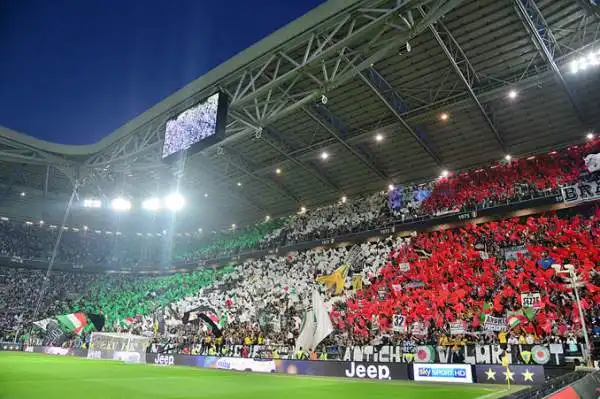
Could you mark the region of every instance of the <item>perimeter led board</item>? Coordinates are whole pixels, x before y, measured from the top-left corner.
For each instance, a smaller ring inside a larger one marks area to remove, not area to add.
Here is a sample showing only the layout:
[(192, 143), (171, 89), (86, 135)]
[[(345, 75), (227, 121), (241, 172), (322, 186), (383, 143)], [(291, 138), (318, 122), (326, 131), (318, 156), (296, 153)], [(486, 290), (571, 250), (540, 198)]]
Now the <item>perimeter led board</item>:
[(228, 105), (227, 96), (220, 92), (217, 92), (199, 103), (181, 113), (176, 117), (167, 121), (166, 125), (165, 138), (163, 146), (162, 155), (163, 160), (168, 161), (178, 158), (184, 154), (191, 155), (201, 150), (206, 147), (216, 144), (224, 138), (227, 115), (227, 109)]

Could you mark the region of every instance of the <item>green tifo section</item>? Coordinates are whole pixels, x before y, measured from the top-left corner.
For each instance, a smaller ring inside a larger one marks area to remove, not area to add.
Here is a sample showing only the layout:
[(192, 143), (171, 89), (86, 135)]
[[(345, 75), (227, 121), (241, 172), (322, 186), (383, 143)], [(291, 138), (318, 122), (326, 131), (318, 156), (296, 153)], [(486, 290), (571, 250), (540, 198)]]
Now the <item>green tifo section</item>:
[(227, 252), (233, 250), (245, 249), (254, 247), (268, 234), (282, 226), (286, 221), (282, 219), (277, 219), (264, 222), (244, 228), (220, 232), (216, 234), (208, 234), (206, 233), (196, 237), (179, 237), (174, 241), (173, 256), (173, 261), (180, 261), (188, 259), (197, 259), (209, 255), (213, 255), (218, 252)]
[(135, 365), (115, 362), (8, 352), (0, 353), (0, 399), (67, 399), (74, 398), (97, 399), (193, 399), (201, 398), (260, 399), (295, 399), (316, 398), (339, 399), (364, 398), (375, 399), (406, 398), (417, 399), (467, 399), (484, 397), (488, 399), (502, 396), (501, 389), (475, 385), (447, 385), (419, 384), (411, 382), (381, 381), (368, 381), (332, 378), (246, 373), (182, 367), (162, 367), (151, 365)]
[(185, 297), (194, 294), (204, 287), (232, 272), (236, 267), (231, 265), (217, 269), (207, 269), (183, 274), (181, 273), (166, 276), (146, 277), (140, 277), (108, 275), (103, 277), (89, 288), (88, 292), (68, 307), (65, 312), (70, 313), (74, 312), (97, 313), (103, 312), (106, 318), (106, 327), (112, 326), (113, 322), (140, 315), (144, 316), (149, 314), (158, 307), (164, 307)]

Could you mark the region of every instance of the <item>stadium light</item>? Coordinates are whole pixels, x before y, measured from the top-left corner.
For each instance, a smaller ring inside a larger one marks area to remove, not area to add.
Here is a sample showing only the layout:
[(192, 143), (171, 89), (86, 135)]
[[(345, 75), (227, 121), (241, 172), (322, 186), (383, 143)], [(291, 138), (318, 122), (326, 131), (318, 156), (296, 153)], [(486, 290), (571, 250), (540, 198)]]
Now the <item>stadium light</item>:
[(268, 214), (265, 218), (265, 221), (269, 222), (268, 221), (270, 220), (270, 216)]
[(440, 177), (445, 178), (447, 178), (449, 175), (449, 171), (447, 170), (442, 170)]
[(236, 228), (236, 224), (235, 223), (231, 225), (231, 228), (235, 230)]
[(279, 168), (277, 168), (275, 172), (276, 172), (277, 175), (280, 175), (282, 172), (283, 171)]
[(83, 203), (83, 207), (88, 208), (101, 208), (102, 204), (102, 203), (100, 200), (96, 199), (84, 199)]
[(600, 64), (600, 50), (590, 51), (587, 55), (582, 56), (575, 60), (571, 61), (570, 65), (571, 73), (575, 74), (581, 71), (585, 70), (589, 67), (598, 67)]
[(323, 160), (327, 160), (329, 156), (329, 154), (328, 153), (324, 151), (324, 152), (321, 153), (321, 157)]
[(26, 193), (25, 192), (21, 192), (20, 195), (21, 197), (25, 197), (26, 195)]
[(512, 100), (517, 98), (518, 94), (516, 90), (510, 90), (508, 93), (508, 98)]
[(205, 193), (204, 196), (206, 198), (208, 198), (208, 193)]
[(86, 225), (84, 225), (83, 228), (84, 231), (87, 231), (88, 230), (88, 226)]
[(347, 197), (346, 196), (342, 196), (341, 198), (341, 202), (344, 203), (348, 202), (347, 201)]
[(394, 185), (393, 184), (389, 184), (388, 186), (388, 190), (391, 191), (395, 190), (394, 189)]
[(161, 202), (159, 198), (149, 198), (145, 200), (144, 200), (142, 204), (142, 208), (146, 210), (153, 211), (155, 211), (161, 208)]
[(302, 206), (300, 209), (300, 214), (302, 214), (306, 213), (307, 210), (306, 207)]
[(184, 207), (185, 203), (185, 199), (178, 193), (174, 193), (166, 197), (164, 203), (165, 201), (165, 206), (169, 209), (173, 211), (178, 211), (182, 209)]
[(505, 160), (507, 161), (511, 161), (512, 157), (510, 154), (506, 154), (508, 155), (505, 155)]
[(444, 112), (440, 114), (439, 118), (443, 121), (447, 121), (449, 118), (449, 114), (445, 112)]
[(131, 203), (130, 201), (126, 199), (121, 197), (116, 197), (118, 198), (113, 199), (111, 203), (112, 208), (117, 211), (127, 211), (131, 209)]
[(43, 225), (44, 223), (43, 219), (42, 221), (41, 219), (39, 222), (40, 225)]
[(384, 138), (382, 134), (378, 134), (375, 136), (375, 140), (378, 142), (379, 142), (383, 141), (383, 137)]
[(589, 134), (588, 132), (586, 136), (587, 140), (592, 140), (594, 139), (594, 135), (591, 131)]
[(242, 183), (241, 182), (237, 182), (237, 186), (240, 187), (242, 186)]

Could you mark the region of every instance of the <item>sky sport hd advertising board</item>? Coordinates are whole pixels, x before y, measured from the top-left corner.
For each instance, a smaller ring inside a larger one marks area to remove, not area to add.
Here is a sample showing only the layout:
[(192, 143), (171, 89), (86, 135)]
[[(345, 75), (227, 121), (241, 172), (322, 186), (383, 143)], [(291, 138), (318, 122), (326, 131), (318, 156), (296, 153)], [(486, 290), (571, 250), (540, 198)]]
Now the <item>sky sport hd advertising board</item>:
[(191, 155), (209, 146), (216, 144), (224, 138), (227, 116), (228, 100), (226, 95), (220, 92), (217, 92), (179, 114), (174, 118), (167, 121), (166, 125), (165, 136), (162, 153), (163, 160), (168, 162), (179, 158), (184, 154)]

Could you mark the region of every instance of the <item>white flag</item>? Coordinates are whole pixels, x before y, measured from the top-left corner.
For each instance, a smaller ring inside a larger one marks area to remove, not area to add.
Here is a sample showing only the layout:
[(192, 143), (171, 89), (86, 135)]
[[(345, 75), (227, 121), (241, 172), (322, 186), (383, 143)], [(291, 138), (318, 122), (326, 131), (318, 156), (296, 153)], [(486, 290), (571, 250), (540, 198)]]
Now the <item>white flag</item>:
[(308, 309), (305, 313), (302, 324), (300, 333), (296, 341), (296, 350), (302, 348), (303, 351), (307, 350), (312, 347), (312, 342), (315, 330), (315, 320), (314, 313), (312, 309)]
[(313, 288), (312, 301), (312, 308), (309, 308), (305, 314), (301, 332), (296, 342), (296, 349), (302, 348), (304, 351), (316, 348), (320, 342), (333, 332), (333, 326), (326, 306), (317, 290)]
[(600, 153), (596, 153), (598, 154), (590, 154), (585, 157), (584, 156), (584, 161), (587, 168), (589, 172), (594, 172), (600, 170)]
[(315, 326), (315, 330), (313, 338), (312, 347), (313, 349), (317, 347), (319, 343), (333, 332), (333, 327), (326, 304), (322, 300), (321, 296), (316, 289), (313, 289), (312, 303), (316, 321)]

